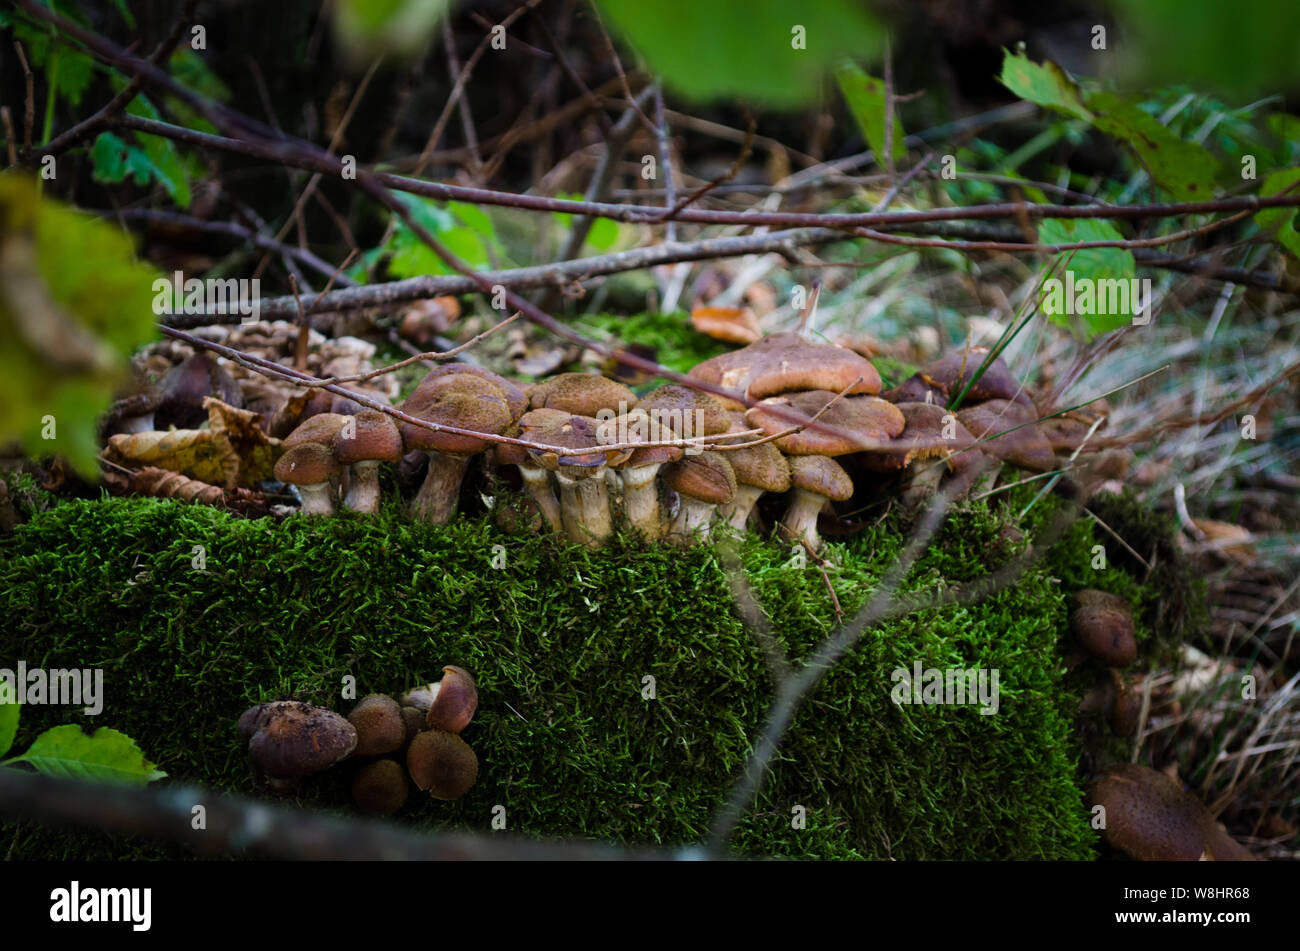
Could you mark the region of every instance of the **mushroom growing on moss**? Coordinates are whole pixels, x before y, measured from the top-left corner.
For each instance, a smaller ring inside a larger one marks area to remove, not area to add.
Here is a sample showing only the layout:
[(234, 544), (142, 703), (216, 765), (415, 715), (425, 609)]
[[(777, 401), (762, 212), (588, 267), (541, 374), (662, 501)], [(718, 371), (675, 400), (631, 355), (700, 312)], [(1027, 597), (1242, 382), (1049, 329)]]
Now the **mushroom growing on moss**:
[(333, 449), (340, 465), (351, 466), (351, 481), (343, 505), (351, 510), (371, 514), (378, 513), (380, 492), (379, 481), (379, 467), (382, 462), (395, 463), (401, 460), (403, 444), (400, 432), (392, 418), (383, 412), (368, 409), (359, 412), (351, 423), (344, 425), (334, 437)]
[(356, 756), (375, 756), (393, 752), (402, 746), (406, 738), (406, 730), (400, 707), (394, 699), (384, 694), (372, 694), (363, 698), (347, 717), (357, 731)]
[(793, 493), (791, 501), (782, 519), (781, 525), (783, 532), (789, 540), (797, 542), (804, 541), (814, 551), (819, 551), (823, 543), (818, 531), (818, 515), (830, 500), (845, 501), (853, 495), (853, 483), (845, 470), (834, 460), (824, 456), (793, 456), (788, 459), (790, 468)]
[(1134, 620), (1127, 601), (1116, 595), (1093, 589), (1084, 589), (1075, 594), (1077, 606), (1070, 616), (1070, 629), (1089, 653), (1106, 665), (1112, 667), (1123, 667), (1135, 662), (1137, 655)]
[(1121, 764), (1110, 769), (1096, 780), (1089, 789), (1091, 802), (1104, 808), (1103, 839), (1110, 845), (1141, 861), (1196, 861), (1205, 856), (1208, 812), (1200, 802), (1182, 790), (1178, 783), (1164, 774), (1137, 764)]
[(361, 811), (373, 815), (388, 816), (397, 812), (406, 802), (409, 792), (409, 781), (405, 771), (399, 763), (391, 759), (380, 759), (368, 764), (357, 774), (351, 785), (351, 794), (354, 802)]
[(444, 677), (432, 687), (432, 698), (426, 717), (426, 725), (430, 728), (458, 734), (468, 725), (477, 709), (478, 695), (475, 681), (468, 671), (458, 666), (448, 665), (443, 668)]
[(477, 757), (467, 743), (456, 734), (434, 729), (417, 734), (407, 750), (407, 765), (410, 776), (418, 788), (441, 800), (455, 800), (464, 795), (476, 782), (478, 771)]
[[(721, 453), (732, 466), (737, 485), (734, 499), (719, 508), (720, 517), (737, 531), (743, 532), (758, 500), (764, 493), (784, 493), (791, 488), (790, 468), (786, 458), (772, 442), (766, 442), (740, 449)], [(738, 431), (746, 428), (742, 425), (737, 426)]]
[(256, 705), (241, 716), (237, 729), (241, 738), (247, 739), (250, 757), (255, 767), (269, 778), (280, 781), (293, 780), (322, 771), (353, 754), (357, 744), (357, 733), (352, 724), (341, 716), (323, 708), (296, 701), (280, 701)]
[(952, 412), (932, 403), (904, 402), (896, 405), (907, 423), (898, 440), (901, 447), (864, 452), (861, 457), (866, 468), (876, 472), (902, 472), (904, 481), (902, 498), (906, 508), (914, 509), (930, 498), (939, 488), (943, 475), (949, 471), (958, 472), (977, 462), (977, 453), (964, 451), (973, 445), (974, 439)]
[(296, 486), (302, 499), (300, 514), (312, 516), (333, 514), (335, 510), (331, 479), (339, 473), (339, 466), (332, 451), (329, 447), (315, 443), (306, 443), (291, 448), (282, 455), (274, 467), (274, 475), (279, 481)]
[(1001, 399), (993, 399), (972, 406), (961, 408), (957, 414), (959, 420), (980, 443), (979, 448), (987, 454), (1024, 470), (1037, 473), (1050, 471), (1056, 467), (1056, 458), (1047, 440), (1038, 429), (1036, 412), (1020, 403)]
[(528, 440), (570, 452), (566, 454), (532, 449), (527, 450), (533, 462), (553, 473), (559, 486), (562, 523), (570, 539), (588, 547), (598, 547), (614, 531), (604, 473), (608, 462), (622, 463), (630, 453), (624, 452), (608, 453), (600, 448), (610, 443), (605, 425), (594, 418), (574, 415), (552, 410), (535, 410), (527, 416), (534, 422), (525, 428)]
[(717, 507), (733, 500), (736, 490), (736, 478), (730, 464), (722, 453), (706, 451), (694, 456), (686, 456), (664, 468), (664, 483), (680, 496), (680, 506), (670, 531), (671, 539), (679, 545), (690, 545), (698, 541), (707, 541), (711, 535), (710, 521)]

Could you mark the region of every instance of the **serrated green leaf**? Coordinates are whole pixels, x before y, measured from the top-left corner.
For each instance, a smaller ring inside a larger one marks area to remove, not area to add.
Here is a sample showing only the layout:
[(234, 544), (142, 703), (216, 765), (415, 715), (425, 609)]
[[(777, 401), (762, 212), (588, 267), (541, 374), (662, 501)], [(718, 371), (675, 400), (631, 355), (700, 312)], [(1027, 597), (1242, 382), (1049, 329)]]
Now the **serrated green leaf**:
[(1107, 92), (1098, 91), (1087, 94), (1085, 102), (1094, 115), (1092, 122), (1095, 128), (1124, 141), (1136, 151), (1156, 183), (1180, 200), (1206, 200), (1213, 196), (1215, 182), (1219, 169), (1217, 160), (1201, 146), (1178, 138), (1156, 119), (1133, 103)]
[(1032, 61), (1022, 54), (1006, 51), (999, 81), (1017, 96), (1034, 103), (1088, 121), (1092, 118), (1077, 86), (1058, 65), (1050, 61), (1040, 64)]
[(816, 97), (823, 74), (847, 56), (866, 61), (879, 55), (886, 33), (864, 5), (846, 0), (828, 0), (792, 5), (786, 0), (654, 0), (597, 0), (605, 20), (646, 60), (651, 70), (675, 90), (695, 100), (735, 97), (792, 108)]
[(0, 680), (0, 757), (4, 756), (10, 749), (16, 736), (19, 719), (20, 707), (13, 693), (13, 686), (6, 680)]
[[(869, 75), (852, 63), (843, 65), (836, 70), (836, 79), (853, 116), (866, 141), (877, 157), (883, 156), (885, 148), (885, 87), (883, 81)], [(903, 159), (906, 153), (904, 129), (895, 110), (893, 125), (892, 154), (895, 161)], [(884, 167), (884, 162), (878, 157), (877, 164)]]
[(114, 729), (102, 727), (89, 736), (76, 725), (65, 725), (52, 728), (39, 735), (25, 754), (11, 759), (9, 763), (26, 763), (46, 775), (68, 778), (143, 786), (167, 775), (147, 759), (131, 738)]
[[(1057, 258), (1054, 278), (1044, 283), (1041, 293), (1040, 306), (1052, 321), (1079, 332), (1076, 321), (1081, 321), (1085, 331), (1080, 336), (1089, 337), (1116, 329), (1131, 322), (1136, 304), (1131, 299), (1129, 282), (1136, 276), (1134, 258), (1130, 251), (1120, 248), (1100, 248), (1062, 252)], [(1124, 238), (1111, 223), (1098, 219), (1046, 219), (1038, 226), (1039, 243), (1053, 245), (1100, 241), (1120, 241)], [(1073, 273), (1074, 286), (1083, 293), (1076, 294), (1079, 312), (1071, 314), (1059, 305), (1052, 314), (1047, 306), (1053, 279), (1065, 283), (1067, 270)], [(1119, 307), (1118, 294), (1110, 292), (1122, 290), (1114, 281), (1126, 282), (1122, 289), (1126, 307)]]

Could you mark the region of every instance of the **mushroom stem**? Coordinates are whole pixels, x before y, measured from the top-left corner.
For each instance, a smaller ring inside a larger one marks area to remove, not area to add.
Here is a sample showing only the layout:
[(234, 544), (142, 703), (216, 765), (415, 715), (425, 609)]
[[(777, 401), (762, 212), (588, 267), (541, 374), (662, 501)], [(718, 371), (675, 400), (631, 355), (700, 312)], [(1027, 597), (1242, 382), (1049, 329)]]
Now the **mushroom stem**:
[(460, 487), (469, 462), (469, 457), (428, 450), (429, 464), (425, 480), (411, 504), (410, 511), (413, 518), (434, 525), (448, 524), (455, 515), (458, 503)]
[(518, 467), (523, 480), (526, 493), (534, 500), (541, 514), (552, 531), (559, 532), (563, 530), (562, 511), (551, 484), (550, 472), (540, 467), (522, 463)]
[(320, 483), (296, 486), (302, 501), (299, 514), (312, 516), (323, 515), (333, 515), (335, 511), (333, 484), (329, 481)]
[(738, 484), (733, 502), (719, 506), (719, 513), (722, 519), (733, 528), (743, 533), (746, 529), (752, 510), (763, 493), (762, 487), (743, 484)]
[(908, 475), (902, 493), (902, 500), (906, 508), (915, 510), (938, 492), (941, 479), (948, 466), (942, 461), (937, 459), (929, 459), (908, 467)]
[(379, 474), (379, 460), (366, 460), (354, 464), (350, 469), (350, 484), (342, 506), (353, 511), (371, 514), (378, 514), (380, 497)]
[(588, 476), (576, 479), (562, 472), (556, 472), (556, 479), (560, 486), (562, 522), (565, 530), (571, 540), (591, 548), (599, 547), (612, 532), (612, 525), (603, 469)]
[(711, 536), (711, 519), (717, 508), (715, 504), (692, 498), (679, 493), (680, 499), (680, 507), (672, 527), (670, 534), (677, 543), (684, 546), (689, 546), (693, 544), (707, 542)]
[(155, 413), (151, 411), (147, 414), (134, 416), (126, 418), (121, 421), (121, 433), (133, 434), (155, 431)]
[(787, 538), (793, 541), (805, 540), (815, 552), (823, 546), (817, 527), (818, 517), (827, 501), (826, 497), (803, 489), (795, 488), (792, 499), (782, 520), (782, 528)]
[(647, 465), (634, 468), (625, 468), (622, 472), (624, 511), (629, 524), (646, 539), (653, 540), (662, 537), (663, 527), (660, 511), (659, 492), (655, 477), (660, 465)]

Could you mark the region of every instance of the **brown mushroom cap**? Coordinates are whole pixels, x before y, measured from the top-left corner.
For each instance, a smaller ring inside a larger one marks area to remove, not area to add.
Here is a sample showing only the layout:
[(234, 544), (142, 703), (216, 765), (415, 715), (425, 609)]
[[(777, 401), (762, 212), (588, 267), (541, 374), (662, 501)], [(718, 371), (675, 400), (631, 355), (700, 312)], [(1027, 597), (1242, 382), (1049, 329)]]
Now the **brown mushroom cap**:
[(1113, 594), (1093, 589), (1085, 589), (1076, 593), (1077, 606), (1070, 616), (1071, 630), (1089, 653), (1108, 666), (1121, 667), (1131, 664), (1138, 657), (1133, 616), (1127, 601)]
[(336, 713), (310, 704), (293, 701), (281, 701), (262, 705), (247, 712), (241, 717), (239, 728), (241, 735), (252, 730), (249, 742), (250, 757), (257, 768), (269, 777), (280, 779), (291, 779), (320, 772), (352, 754), (357, 744), (357, 732), (351, 723)]
[(473, 376), (493, 384), (502, 394), (510, 410), (513, 419), (517, 419), (526, 411), (528, 404), (528, 396), (517, 384), (482, 367), (463, 363), (448, 363), (431, 370), (421, 381), (411, 396), (439, 385), (438, 381), (442, 381), (461, 375)]
[(852, 481), (842, 466), (833, 459), (823, 456), (793, 456), (788, 458), (792, 487), (836, 501), (845, 501), (852, 496), (854, 489)]
[[(951, 457), (954, 461), (962, 457), (951, 455), (974, 444), (974, 439), (954, 413), (939, 405), (922, 402), (902, 402), (895, 405), (905, 420), (905, 427), (897, 439), (900, 448), (880, 449), (863, 453), (862, 462), (867, 469), (877, 472), (897, 472), (914, 462)], [(973, 457), (975, 453), (964, 453), (960, 455)], [(956, 467), (955, 462), (949, 462), (950, 467)], [(952, 437), (946, 439), (945, 432)]]
[(387, 816), (396, 813), (406, 802), (409, 792), (409, 781), (405, 771), (399, 763), (390, 759), (380, 759), (366, 765), (353, 780), (351, 790), (353, 801), (362, 812), (373, 815)]
[(336, 457), (341, 464), (348, 465), (368, 461), (397, 463), (403, 455), (403, 443), (400, 431), (394, 420), (386, 414), (376, 410), (363, 410), (356, 415), (351, 438), (344, 437), (350, 427), (344, 426), (334, 435), (333, 446)]
[(477, 708), (478, 694), (473, 677), (463, 668), (449, 664), (443, 668), (444, 676), (437, 686), (437, 690), (427, 714), (426, 725), (430, 728), (458, 734), (469, 724)]
[(661, 427), (680, 437), (694, 437), (721, 434), (730, 428), (731, 420), (724, 405), (709, 393), (679, 385), (670, 384), (659, 387), (647, 394), (637, 405), (638, 412), (643, 412)]
[(295, 428), (282, 442), (282, 448), (287, 450), (299, 445), (314, 443), (327, 446), (331, 445), (336, 435), (347, 423), (350, 417), (334, 413), (320, 413), (307, 419)]
[(722, 453), (705, 451), (693, 456), (687, 456), (663, 468), (663, 477), (666, 485), (683, 496), (703, 502), (716, 505), (728, 502), (734, 497), (737, 483), (733, 469)]
[[(818, 390), (841, 391), (848, 387), (849, 394), (876, 394), (882, 385), (879, 375), (871, 363), (853, 351), (829, 344), (809, 342), (796, 333), (779, 333), (766, 336), (748, 347), (704, 361), (688, 372), (696, 379), (743, 392), (751, 400), (793, 391)], [(733, 401), (725, 401), (727, 408), (737, 408)]]
[(357, 735), (356, 756), (374, 756), (392, 752), (400, 748), (406, 740), (405, 725), (402, 716), (401, 709), (395, 700), (387, 695), (372, 694), (363, 698), (347, 717), (348, 721), (355, 727)]
[(536, 384), (529, 395), (530, 405), (534, 410), (543, 408), (560, 410), (576, 416), (593, 417), (602, 412), (624, 412), (637, 406), (637, 398), (631, 390), (617, 382), (596, 374), (574, 372), (561, 374)]
[[(990, 352), (988, 347), (971, 347), (950, 352), (927, 365), (921, 372), (923, 379), (941, 388), (949, 398), (956, 397), (973, 377)], [(1032, 409), (1034, 404), (1021, 384), (1016, 380), (1003, 360), (999, 357), (993, 360), (985, 371), (967, 392), (962, 407), (994, 399), (1011, 400)]]
[(309, 442), (292, 447), (277, 460), (274, 470), (275, 478), (284, 483), (301, 486), (317, 485), (326, 482), (339, 471), (339, 465), (329, 446)]
[(533, 442), (572, 450), (571, 454), (562, 455), (558, 453), (529, 449), (528, 453), (533, 462), (552, 472), (563, 470), (576, 477), (583, 474), (577, 470), (599, 468), (611, 460), (608, 456), (613, 455), (618, 462), (626, 458), (626, 453), (618, 452), (609, 454), (599, 448), (609, 443), (607, 425), (594, 418), (569, 414), (563, 411), (542, 409), (530, 411), (520, 421), (523, 437)]
[(408, 744), (416, 735), (424, 730), (426, 726), (426, 711), (412, 705), (403, 705), (401, 709), (405, 729), (404, 746)]
[(781, 493), (788, 491), (791, 486), (790, 468), (785, 457), (772, 441), (732, 451), (720, 453), (731, 465), (738, 485), (754, 486), (766, 492)]
[(944, 406), (950, 396), (943, 387), (918, 372), (894, 387), (879, 394), (883, 399), (896, 404), (908, 402), (925, 403), (932, 403)]
[[(402, 410), (408, 414), (433, 423), (495, 435), (503, 432), (514, 422), (509, 405), (500, 388), (490, 381), (469, 373), (440, 376), (426, 388), (413, 394), (403, 405)], [(459, 455), (470, 455), (483, 451), (490, 443), (486, 440), (444, 431), (435, 431), (403, 422), (399, 427), (407, 450), (417, 449)]]
[(1022, 469), (1033, 472), (1047, 472), (1056, 467), (1056, 459), (1049, 444), (1037, 428), (1037, 416), (1035, 411), (1021, 404), (1002, 399), (992, 399), (973, 406), (964, 407), (958, 410), (958, 419), (977, 440), (994, 437), (980, 443), (980, 449), (988, 454)]
[(866, 449), (872, 449), (902, 433), (906, 422), (903, 415), (892, 403), (870, 396), (836, 398), (837, 393), (821, 390), (791, 393), (765, 399), (748, 411), (745, 417), (751, 427), (760, 428), (768, 435), (787, 430), (801, 419), (810, 419), (827, 404), (832, 404), (822, 416), (802, 430), (774, 440), (779, 450), (789, 455), (810, 455), (835, 456)]
[(1090, 790), (1091, 801), (1105, 809), (1105, 825), (1101, 833), (1107, 843), (1141, 861), (1197, 861), (1205, 850), (1205, 818), (1209, 815), (1204, 806), (1165, 774), (1134, 764), (1123, 764), (1111, 768), (1094, 782)]
[(457, 735), (439, 730), (428, 730), (417, 735), (407, 750), (407, 766), (411, 777), (418, 788), (429, 792), (432, 797), (444, 800), (460, 799), (474, 784), (478, 773), (477, 757), (467, 743)]

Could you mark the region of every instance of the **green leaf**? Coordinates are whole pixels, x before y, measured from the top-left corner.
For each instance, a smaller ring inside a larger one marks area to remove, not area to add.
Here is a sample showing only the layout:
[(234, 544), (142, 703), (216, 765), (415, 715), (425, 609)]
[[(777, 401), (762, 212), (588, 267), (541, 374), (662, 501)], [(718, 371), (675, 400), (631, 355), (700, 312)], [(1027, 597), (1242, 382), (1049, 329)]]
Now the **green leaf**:
[(113, 133), (104, 132), (97, 137), (91, 151), (93, 180), (107, 184), (113, 184), (123, 182), (130, 174), (137, 185), (146, 185), (153, 174), (152, 165), (147, 155), (138, 148), (125, 142)]
[[(884, 168), (883, 156), (885, 148), (885, 87), (883, 81), (869, 75), (852, 63), (841, 66), (836, 72), (837, 81), (858, 126), (869, 146), (877, 157), (877, 164)], [(892, 151), (895, 162), (906, 156), (905, 137), (903, 127), (895, 110), (893, 125)]]
[(1180, 200), (1204, 200), (1213, 197), (1215, 179), (1219, 171), (1218, 163), (1210, 153), (1200, 146), (1178, 138), (1155, 118), (1132, 103), (1110, 93), (1098, 91), (1088, 94), (1085, 101), (1094, 114), (1093, 125), (1099, 130), (1127, 142), (1136, 151), (1156, 183)]
[(885, 31), (862, 4), (846, 0), (816, 0), (794, 5), (785, 0), (653, 0), (596, 0), (603, 16), (673, 89), (695, 100), (735, 97), (764, 101), (787, 108), (807, 103), (818, 94), (821, 78), (830, 68), (848, 56), (860, 60), (875, 58), (883, 47)]
[(1042, 64), (1034, 63), (1022, 54), (1005, 51), (1000, 82), (1016, 95), (1033, 103), (1088, 121), (1093, 118), (1084, 103), (1079, 88), (1058, 65), (1049, 61)]
[(150, 134), (136, 132), (135, 137), (141, 144), (154, 178), (162, 185), (174, 202), (182, 208), (188, 208), (191, 200), (191, 193), (184, 165), (174, 145), (170, 140)]
[[(1273, 235), (1275, 239), (1293, 255), (1300, 258), (1300, 234), (1295, 230), (1296, 207), (1266, 208), (1253, 216), (1261, 229)], [(1261, 198), (1286, 192), (1296, 193), (1292, 186), (1300, 181), (1300, 168), (1278, 170), (1270, 175), (1264, 180), (1260, 190)]]
[(104, 726), (88, 736), (76, 725), (65, 725), (52, 728), (39, 735), (25, 754), (7, 761), (11, 763), (25, 762), (46, 775), (142, 786), (167, 775), (148, 760), (129, 736)]
[(611, 248), (618, 241), (619, 231), (618, 223), (612, 219), (598, 218), (593, 220), (586, 239), (586, 244), (597, 251), (604, 252)]
[(449, 7), (451, 0), (339, 0), (334, 5), (332, 21), (334, 40), (352, 67), (357, 68), (385, 54), (409, 60), (424, 52), (434, 31)]
[[(1053, 322), (1071, 329), (1085, 338), (1117, 329), (1131, 322), (1136, 304), (1130, 298), (1131, 280), (1136, 277), (1134, 258), (1130, 251), (1119, 248), (1100, 248), (1062, 252), (1056, 260), (1055, 277), (1046, 282), (1041, 291), (1040, 306)], [(1111, 223), (1098, 219), (1046, 219), (1038, 226), (1039, 243), (1052, 245), (1099, 241), (1120, 241), (1124, 238)], [(1065, 284), (1067, 270), (1073, 273), (1074, 286), (1081, 292), (1075, 294), (1076, 314), (1070, 314), (1062, 306), (1048, 307), (1053, 279)], [(1122, 292), (1126, 306), (1118, 306), (1121, 302), (1114, 291)], [(1084, 332), (1073, 322), (1082, 320)], [(1122, 288), (1113, 281), (1125, 281)]]
[(97, 417), (109, 406), (115, 387), (127, 376), (129, 353), (156, 336), (152, 286), (157, 272), (135, 261), (132, 239), (112, 225), (39, 196), (35, 182), (25, 176), (0, 175), (0, 244), (14, 249), (0, 269), (0, 414), (0, 444), (18, 440), (33, 458), (61, 452), (87, 478), (98, 475), (96, 429)]
[(12, 746), (17, 730), (19, 720), (20, 708), (16, 698), (13, 694), (13, 688), (7, 680), (0, 680), (0, 757), (4, 756)]

